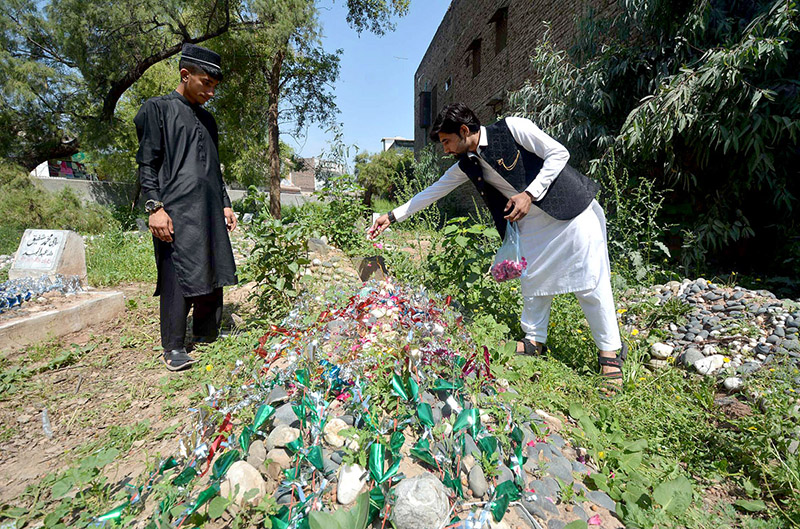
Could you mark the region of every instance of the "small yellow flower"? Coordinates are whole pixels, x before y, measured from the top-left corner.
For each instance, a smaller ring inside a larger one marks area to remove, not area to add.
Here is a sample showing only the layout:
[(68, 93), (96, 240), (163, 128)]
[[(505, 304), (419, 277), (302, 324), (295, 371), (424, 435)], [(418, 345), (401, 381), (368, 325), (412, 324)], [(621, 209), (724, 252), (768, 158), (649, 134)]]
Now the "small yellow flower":
[(748, 430), (752, 431), (756, 431), (758, 429), (754, 426), (750, 426), (749, 428), (748, 426)]
[(206, 371), (208, 372), (212, 371), (213, 368), (211, 364), (205, 366)]
[(635, 336), (639, 334), (639, 333), (638, 329), (633, 328), (631, 332), (631, 335)]
[(756, 278), (755, 281), (757, 282), (761, 282), (761, 279), (760, 278)]
[(578, 334), (582, 334), (582, 330), (580, 329), (576, 329), (576, 331)]
[(639, 381), (645, 381), (646, 379), (645, 377), (641, 377), (640, 376)]
[(729, 363), (731, 361), (730, 358), (726, 357), (724, 357), (724, 360), (723, 358), (724, 363)]
[(681, 400), (681, 396), (677, 394), (675, 396), (676, 400)]
[(599, 451), (597, 455), (598, 457), (598, 459), (603, 459), (605, 456), (605, 452), (603, 451)]
[(774, 368), (770, 368), (769, 370), (770, 372), (774, 372)]
[(582, 341), (586, 341), (587, 340), (586, 337), (582, 337), (582, 339), (581, 337)]
[(619, 308), (617, 312), (620, 314), (622, 314), (628, 311), (627, 310), (626, 308), (621, 308), (620, 310)]

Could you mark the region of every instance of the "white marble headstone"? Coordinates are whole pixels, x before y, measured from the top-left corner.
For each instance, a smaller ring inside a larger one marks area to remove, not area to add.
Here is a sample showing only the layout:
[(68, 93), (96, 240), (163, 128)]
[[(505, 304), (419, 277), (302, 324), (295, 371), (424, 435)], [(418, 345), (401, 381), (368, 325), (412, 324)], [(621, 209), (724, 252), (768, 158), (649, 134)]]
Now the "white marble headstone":
[(86, 284), (87, 271), (85, 257), (85, 247), (82, 237), (72, 231), (64, 230), (51, 230), (27, 229), (23, 236), (18, 249), (14, 263), (9, 272), (9, 279), (29, 277), (37, 278), (43, 275), (50, 275), (61, 274), (65, 276), (79, 275), (82, 284)]

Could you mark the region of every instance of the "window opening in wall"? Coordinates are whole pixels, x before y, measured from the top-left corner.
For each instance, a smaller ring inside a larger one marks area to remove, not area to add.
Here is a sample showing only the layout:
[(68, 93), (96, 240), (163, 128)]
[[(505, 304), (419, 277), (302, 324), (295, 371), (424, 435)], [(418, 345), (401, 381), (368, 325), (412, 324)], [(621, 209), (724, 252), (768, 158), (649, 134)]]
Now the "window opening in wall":
[(444, 90), (445, 92), (449, 91), (449, 90), (452, 85), (452, 78), (450, 77), (448, 77), (444, 84)]
[(468, 50), (471, 54), (472, 70), (472, 74), (473, 78), (477, 76), (480, 72), (481, 68), (481, 39), (475, 39), (469, 46)]
[(488, 23), (495, 23), (495, 54), (497, 54), (505, 48), (507, 44), (508, 34), (508, 7), (504, 7), (497, 10)]
[(428, 128), (431, 124), (431, 92), (427, 91), (422, 91), (419, 95), (419, 103), (420, 107), (419, 122), (418, 124), (420, 128)]

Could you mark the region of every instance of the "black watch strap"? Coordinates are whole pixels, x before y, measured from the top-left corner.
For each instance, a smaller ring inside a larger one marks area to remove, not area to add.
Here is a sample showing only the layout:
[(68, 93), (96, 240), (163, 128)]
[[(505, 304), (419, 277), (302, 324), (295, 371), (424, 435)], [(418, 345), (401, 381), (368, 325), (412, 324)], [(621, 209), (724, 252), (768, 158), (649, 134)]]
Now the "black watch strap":
[(392, 210), (388, 213), (388, 217), (390, 224), (393, 224), (397, 222), (396, 218)]

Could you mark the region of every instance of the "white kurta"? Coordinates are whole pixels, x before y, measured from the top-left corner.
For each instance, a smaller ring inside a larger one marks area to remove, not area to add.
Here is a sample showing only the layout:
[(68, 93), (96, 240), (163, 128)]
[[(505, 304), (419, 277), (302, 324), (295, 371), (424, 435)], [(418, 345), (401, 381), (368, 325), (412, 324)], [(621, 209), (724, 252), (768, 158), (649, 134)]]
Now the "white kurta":
[[(521, 278), (522, 295), (526, 297), (551, 295), (595, 289), (602, 277), (608, 277), (610, 270), (607, 248), (605, 216), (600, 205), (594, 200), (583, 212), (571, 220), (563, 221), (555, 219), (535, 206), (531, 206), (529, 213), (519, 221), (521, 252), (529, 265)], [(569, 157), (568, 151), (529, 120), (521, 118), (507, 118), (506, 122), (515, 141), (544, 160), (543, 168), (527, 189), (537, 201), (545, 195), (549, 186), (562, 170)], [(469, 179), (456, 163), (436, 182), (393, 211), (398, 222), (405, 219), (443, 197)], [(485, 181), (509, 198), (517, 194), (516, 190), (481, 158)], [(488, 146), (486, 127), (481, 127), (479, 149)]]

